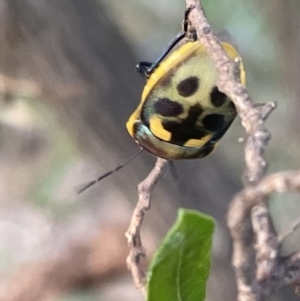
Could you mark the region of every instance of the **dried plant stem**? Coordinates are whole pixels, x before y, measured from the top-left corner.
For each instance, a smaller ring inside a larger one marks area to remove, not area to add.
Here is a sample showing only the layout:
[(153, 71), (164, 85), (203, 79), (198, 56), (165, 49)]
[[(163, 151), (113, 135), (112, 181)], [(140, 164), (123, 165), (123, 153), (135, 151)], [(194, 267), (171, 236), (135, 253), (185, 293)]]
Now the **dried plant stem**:
[(294, 231), (298, 228), (299, 228), (300, 224), (300, 217), (299, 217), (295, 219), (289, 226), (286, 230), (281, 233), (279, 233), (278, 238), (278, 242), (281, 243), (282, 243), (285, 238), (291, 234), (295, 232)]
[(271, 102), (266, 104), (254, 105), (245, 87), (240, 83), (239, 72), (239, 62), (231, 61), (223, 50), (219, 41), (214, 35), (198, 0), (186, 0), (187, 6), (193, 8), (190, 14), (190, 19), (196, 30), (199, 39), (205, 46), (219, 73), (218, 88), (232, 99), (236, 107), (247, 135), (245, 150), (245, 162), (246, 166), (244, 180), (246, 187), (232, 202), (228, 214), (228, 224), (233, 240), (233, 263), (236, 274), (238, 290), (237, 301), (258, 301), (271, 294), (279, 286), (296, 280), (299, 273), (298, 254), (295, 254), (289, 258), (285, 258), (284, 269), (281, 263), (282, 259), (278, 257), (279, 242), (274, 230), (266, 203), (268, 195), (275, 191), (298, 191), (300, 186), (296, 179), (297, 173), (279, 174), (262, 180), (266, 170), (267, 164), (263, 155), (266, 147), (271, 137), (264, 124), (265, 120), (275, 108), (275, 103)]
[(145, 252), (143, 247), (140, 233), (142, 224), (146, 211), (150, 209), (151, 199), (151, 194), (154, 187), (158, 180), (161, 178), (165, 171), (168, 161), (164, 159), (158, 158), (154, 167), (146, 178), (138, 186), (138, 191), (139, 197), (138, 202), (134, 210), (130, 224), (130, 225), (125, 235), (126, 235), (128, 243), (130, 249), (129, 254), (127, 258), (127, 264), (132, 274), (134, 282), (137, 287), (141, 288), (145, 296), (145, 291), (144, 287), (146, 280), (146, 275), (144, 271), (143, 260), (141, 260), (145, 258)]
[(239, 69), (239, 62), (235, 62), (230, 60), (222, 48), (221, 44), (213, 33), (211, 28), (205, 16), (202, 8), (198, 0), (186, 0), (187, 6), (194, 7), (190, 14), (191, 21), (197, 32), (198, 38), (204, 45), (208, 53), (211, 57), (219, 73), (218, 88), (232, 99), (242, 120), (242, 124), (249, 136), (247, 140), (247, 152), (245, 157), (246, 165), (246, 180), (250, 183), (256, 183), (263, 175), (267, 165), (265, 160), (262, 155), (267, 144), (270, 138), (270, 133), (265, 129), (264, 124), (265, 119), (275, 107), (275, 103), (270, 103), (266, 105), (256, 106), (253, 102), (246, 89), (240, 82)]
[[(246, 188), (235, 197), (231, 204), (230, 213), (234, 221), (233, 223), (228, 222), (235, 240), (236, 234), (241, 230), (241, 226), (244, 222), (246, 216), (252, 211), (253, 228), (256, 236), (256, 282), (257, 286), (255, 290), (258, 298), (252, 300), (260, 300), (269, 295), (281, 286), (292, 283), (300, 277), (300, 253), (298, 252), (283, 258), (278, 257), (279, 244), (280, 242), (277, 236), (274, 235), (274, 231), (269, 221), (268, 212), (253, 213), (254, 208), (262, 201), (266, 202), (271, 194), (276, 192), (279, 193), (289, 192), (300, 193), (300, 171), (288, 171), (271, 175), (263, 179), (257, 185)], [(237, 241), (238, 245), (242, 242)], [(243, 253), (238, 255), (242, 257)]]

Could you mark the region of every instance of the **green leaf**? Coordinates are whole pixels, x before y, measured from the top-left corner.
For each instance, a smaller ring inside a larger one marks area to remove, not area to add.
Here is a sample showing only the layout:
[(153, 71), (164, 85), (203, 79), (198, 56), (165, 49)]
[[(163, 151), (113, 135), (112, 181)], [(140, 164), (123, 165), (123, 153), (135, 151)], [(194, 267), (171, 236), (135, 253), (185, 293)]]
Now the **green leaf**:
[(147, 289), (148, 301), (201, 301), (205, 299), (206, 283), (209, 274), (210, 266), (211, 246), (214, 227), (214, 221), (209, 217), (197, 211), (193, 210), (180, 209), (177, 220), (166, 236), (160, 248), (154, 256), (149, 268)]

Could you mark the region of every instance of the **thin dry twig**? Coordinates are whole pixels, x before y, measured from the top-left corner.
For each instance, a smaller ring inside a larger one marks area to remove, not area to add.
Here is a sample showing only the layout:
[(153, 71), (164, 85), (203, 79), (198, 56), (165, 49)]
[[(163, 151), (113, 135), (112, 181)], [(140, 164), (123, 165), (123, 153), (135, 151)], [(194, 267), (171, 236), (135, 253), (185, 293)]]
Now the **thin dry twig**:
[(190, 14), (190, 19), (197, 32), (198, 38), (204, 45), (208, 53), (211, 57), (219, 73), (218, 88), (232, 99), (242, 120), (242, 124), (249, 136), (247, 140), (247, 153), (245, 157), (246, 165), (246, 178), (248, 183), (255, 183), (261, 178), (265, 171), (267, 165), (265, 160), (262, 155), (267, 144), (270, 138), (270, 134), (264, 126), (264, 120), (275, 107), (274, 103), (270, 103), (265, 106), (255, 106), (245, 87), (241, 84), (239, 74), (239, 62), (231, 61), (224, 51), (218, 39), (213, 33), (211, 28), (204, 14), (204, 12), (198, 0), (186, 0), (187, 7), (194, 7)]
[(127, 264), (132, 274), (133, 279), (135, 284), (138, 288), (141, 288), (145, 296), (144, 284), (145, 286), (146, 277), (142, 261), (145, 257), (145, 252), (143, 247), (141, 238), (140, 233), (142, 224), (146, 211), (150, 209), (151, 201), (151, 194), (154, 187), (158, 180), (161, 178), (165, 171), (168, 161), (162, 158), (158, 158), (154, 167), (149, 174), (138, 186), (139, 199), (133, 213), (130, 225), (125, 235), (126, 235), (128, 243), (130, 249), (129, 254), (127, 258)]
[(282, 243), (285, 238), (286, 240), (286, 237), (295, 232), (295, 231), (300, 225), (300, 217), (297, 218), (290, 224), (288, 228), (281, 233), (278, 234), (278, 242), (281, 243)]
[[(278, 251), (279, 246), (277, 236), (274, 230), (268, 209), (265, 204), (266, 198), (269, 194), (257, 193), (251, 200), (247, 197), (251, 190), (251, 186), (259, 183), (265, 173), (267, 165), (264, 155), (264, 151), (271, 136), (263, 124), (266, 119), (275, 108), (275, 103), (254, 105), (245, 87), (240, 83), (238, 62), (233, 62), (227, 57), (218, 40), (214, 35), (198, 0), (186, 0), (187, 6), (194, 7), (190, 14), (191, 21), (197, 32), (198, 37), (204, 45), (215, 64), (219, 74), (218, 88), (232, 99), (240, 116), (247, 135), (245, 150), (245, 163), (246, 167), (245, 178), (245, 183), (248, 187), (232, 201), (228, 215), (228, 223), (233, 239), (233, 263), (237, 277), (238, 295), (237, 300), (243, 301), (261, 300), (281, 285), (295, 280), (298, 274), (299, 267), (285, 259), (285, 269), (279, 264)], [(276, 175), (275, 178), (268, 178), (255, 188), (258, 190), (273, 187), (277, 192), (285, 189), (288, 191), (299, 190), (297, 181), (294, 173)], [(252, 248), (256, 237), (256, 249)], [(253, 261), (254, 257), (256, 261), (256, 266)]]
[[(273, 102), (266, 105), (255, 106), (246, 89), (240, 82), (239, 69), (239, 62), (230, 60), (224, 52), (220, 43), (214, 35), (201, 6), (198, 0), (186, 0), (187, 5), (194, 8), (190, 14), (190, 18), (200, 40), (205, 46), (208, 53), (211, 57), (219, 73), (218, 88), (230, 97), (234, 103), (240, 116), (247, 135), (245, 150), (245, 162), (246, 168), (245, 177), (245, 183), (252, 185), (256, 183), (261, 179), (265, 172), (267, 165), (266, 161), (263, 156), (265, 148), (270, 138), (270, 134), (266, 129), (264, 125), (265, 120), (276, 106)], [(233, 231), (232, 226), (230, 228), (233, 239), (233, 264), (235, 268), (238, 290), (238, 300), (257, 300), (256, 296), (260, 294), (256, 291), (257, 285), (255, 278), (255, 272), (253, 268), (253, 260), (254, 256), (253, 243), (254, 235), (249, 212), (244, 215), (243, 223), (239, 225), (238, 231)], [(236, 217), (233, 210), (230, 209), (228, 220), (230, 224), (236, 225)], [(256, 262), (261, 262), (258, 258)], [(261, 205), (263, 210), (264, 205)]]
[[(254, 228), (257, 234), (265, 243), (257, 243), (258, 254), (257, 258), (261, 258), (261, 262), (257, 262), (257, 281), (259, 298), (253, 300), (262, 300), (262, 298), (268, 296), (276, 290), (284, 285), (290, 284), (300, 278), (300, 251), (283, 258), (277, 258), (279, 243), (278, 237), (275, 237), (269, 233), (273, 233), (273, 229), (267, 229), (271, 225), (267, 225), (268, 221), (263, 217), (264, 221), (259, 224), (266, 223), (265, 227)], [(300, 171), (287, 171), (274, 174), (265, 178), (255, 186), (247, 187), (235, 197), (232, 203), (230, 212), (235, 215), (237, 222), (229, 225), (234, 233), (240, 231), (240, 226), (243, 222), (245, 218), (253, 208), (262, 201), (266, 202), (271, 194), (276, 192), (279, 193), (289, 192), (300, 193)], [(253, 216), (254, 220), (254, 226), (256, 225), (255, 216)]]
[(269, 275), (272, 273), (274, 266), (276, 266), (278, 262), (278, 242), (276, 234), (272, 223), (270, 217), (267, 207), (258, 205), (252, 208), (252, 215), (251, 215), (254, 234), (256, 238), (256, 264), (257, 268), (256, 273), (256, 280), (260, 283), (264, 283), (264, 287), (270, 287), (270, 279)]

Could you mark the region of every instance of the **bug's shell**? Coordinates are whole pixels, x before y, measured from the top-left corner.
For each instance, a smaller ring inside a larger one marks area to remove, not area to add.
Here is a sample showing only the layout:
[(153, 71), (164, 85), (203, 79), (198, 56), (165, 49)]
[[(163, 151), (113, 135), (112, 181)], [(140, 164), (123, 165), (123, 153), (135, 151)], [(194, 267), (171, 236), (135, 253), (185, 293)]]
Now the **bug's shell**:
[[(157, 156), (168, 159), (189, 159), (205, 157), (213, 151), (216, 145), (230, 126), (236, 115), (235, 106), (229, 98), (216, 88), (217, 72), (213, 63), (208, 56), (204, 47), (199, 41), (186, 43), (169, 55), (150, 76), (144, 88), (140, 104), (130, 117), (126, 125), (128, 132), (144, 149)], [(231, 59), (240, 58), (236, 50), (230, 44), (222, 43), (222, 47)], [(241, 84), (245, 84), (245, 74), (242, 61), (240, 67)]]

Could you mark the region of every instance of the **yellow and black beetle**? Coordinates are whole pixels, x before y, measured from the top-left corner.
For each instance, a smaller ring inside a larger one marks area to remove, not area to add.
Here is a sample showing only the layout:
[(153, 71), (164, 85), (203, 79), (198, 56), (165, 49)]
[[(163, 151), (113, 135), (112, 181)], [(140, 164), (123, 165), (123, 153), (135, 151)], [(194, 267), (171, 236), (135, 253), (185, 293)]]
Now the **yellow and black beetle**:
[[(188, 35), (188, 17), (189, 11), (187, 9), (183, 25), (183, 29), (170, 44), (161, 56), (154, 63), (142, 62), (137, 65), (137, 70), (147, 81), (143, 91), (140, 104), (130, 117), (126, 125), (127, 129), (130, 134), (142, 148), (157, 156), (171, 160), (176, 159), (189, 159), (205, 157), (212, 152), (233, 121), (236, 115), (236, 109), (232, 101), (224, 94), (218, 90), (216, 83), (218, 76), (216, 68), (207, 53), (203, 44), (197, 40), (191, 40), (172, 52), (171, 51), (177, 43)], [(241, 59), (234, 47), (226, 43), (220, 43), (230, 59)], [(241, 61), (240, 66), (240, 76), (242, 84), (245, 84), (245, 74)]]
[[(176, 159), (189, 159), (205, 157), (211, 153), (232, 123), (236, 115), (236, 109), (233, 103), (226, 95), (219, 91), (216, 85), (218, 75), (214, 64), (208, 55), (203, 44), (196, 39), (194, 33), (188, 29), (189, 24), (188, 19), (190, 8), (185, 11), (185, 18), (183, 24), (183, 31), (179, 33), (154, 63), (142, 62), (137, 65), (137, 70), (147, 81), (143, 91), (141, 101), (137, 108), (130, 117), (126, 125), (127, 129), (130, 134), (142, 148), (157, 156), (171, 160)], [(241, 59), (234, 47), (226, 43), (220, 43), (230, 59), (240, 59), (240, 77), (242, 84), (245, 84), (245, 73)], [(78, 193), (82, 192), (103, 179), (127, 165), (132, 160), (141, 152), (141, 150), (128, 160), (128, 161), (85, 185)], [(172, 52), (173, 48), (184, 38), (190, 36), (194, 37)]]

